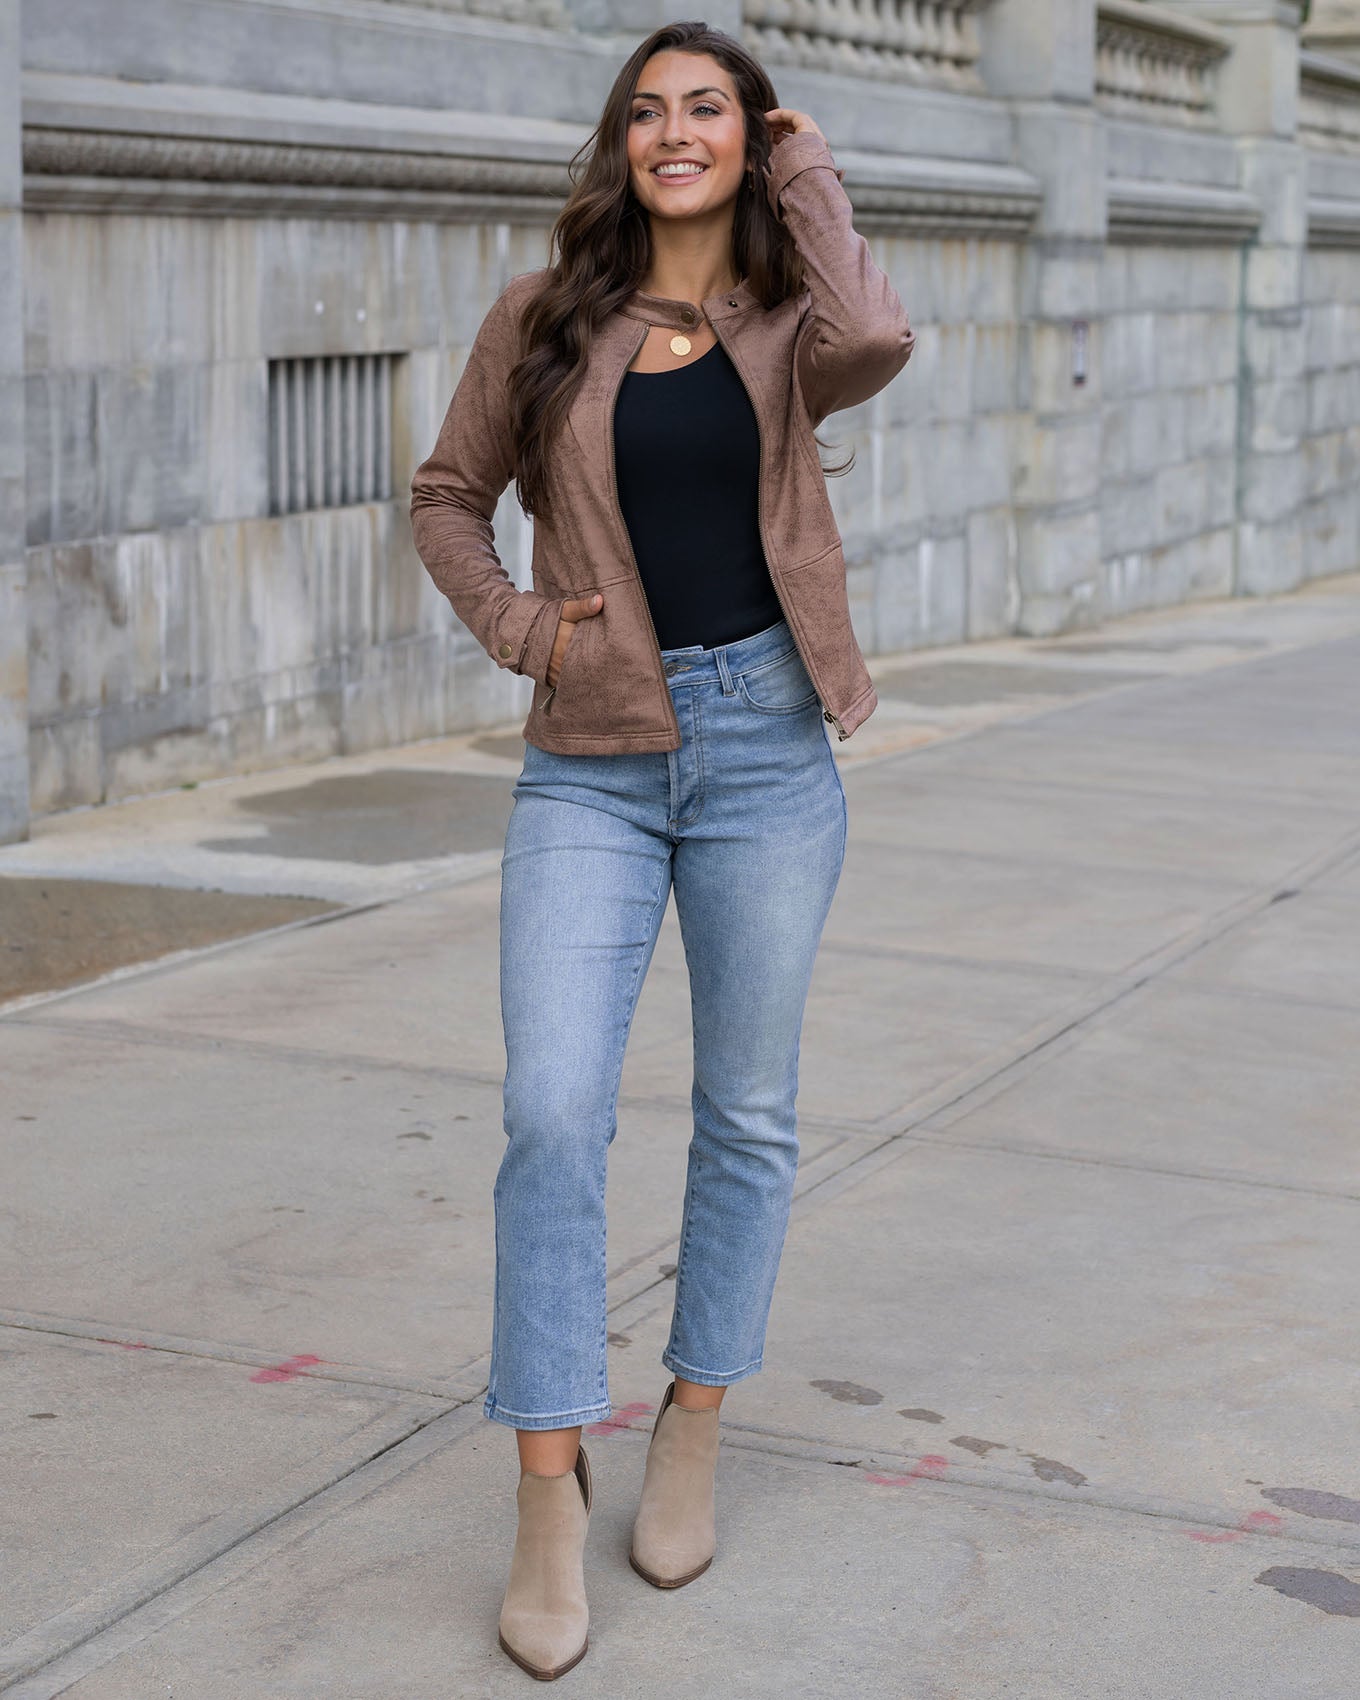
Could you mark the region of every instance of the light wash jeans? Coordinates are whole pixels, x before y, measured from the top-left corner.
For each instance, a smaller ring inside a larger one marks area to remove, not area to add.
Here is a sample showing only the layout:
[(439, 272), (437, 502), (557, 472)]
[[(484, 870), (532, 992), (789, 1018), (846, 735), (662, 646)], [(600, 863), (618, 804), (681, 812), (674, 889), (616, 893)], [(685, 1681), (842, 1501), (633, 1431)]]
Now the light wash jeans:
[(726, 646), (665, 649), (663, 659), (683, 737), (680, 750), (632, 755), (563, 755), (528, 746), (504, 843), (501, 907), (501, 999), (508, 1068), (504, 1085), (505, 1149), (495, 1184), (495, 1298), (486, 1417), (519, 1429), (561, 1429), (608, 1416), (605, 1180), (626, 1039), (672, 885), (689, 970), (694, 1038), (693, 1120), (666, 1368), (698, 1384), (727, 1385), (759, 1370), (798, 1160), (795, 1109), (800, 1033), (815, 954), (840, 873), (846, 842), (845, 797), (815, 691), (784, 621)]

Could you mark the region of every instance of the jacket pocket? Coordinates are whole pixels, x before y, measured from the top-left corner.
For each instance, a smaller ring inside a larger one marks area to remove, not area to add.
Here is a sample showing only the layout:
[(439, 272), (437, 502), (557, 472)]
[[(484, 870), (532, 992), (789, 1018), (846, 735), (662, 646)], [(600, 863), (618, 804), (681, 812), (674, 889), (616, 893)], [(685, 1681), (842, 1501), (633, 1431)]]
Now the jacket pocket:
[(739, 673), (736, 678), (737, 689), (746, 705), (759, 712), (769, 714), (786, 714), (798, 712), (818, 702), (817, 692), (797, 650), (791, 649), (775, 659)]
[[(574, 623), (573, 630), (560, 664), (556, 684), (547, 688), (541, 707), (541, 712), (552, 716), (559, 692), (564, 686), (570, 692), (576, 688), (576, 675), (578, 665), (581, 661), (580, 651), (590, 628), (605, 618), (602, 608), (599, 613), (588, 616)], [(581, 593), (585, 596), (593, 595), (593, 590)]]

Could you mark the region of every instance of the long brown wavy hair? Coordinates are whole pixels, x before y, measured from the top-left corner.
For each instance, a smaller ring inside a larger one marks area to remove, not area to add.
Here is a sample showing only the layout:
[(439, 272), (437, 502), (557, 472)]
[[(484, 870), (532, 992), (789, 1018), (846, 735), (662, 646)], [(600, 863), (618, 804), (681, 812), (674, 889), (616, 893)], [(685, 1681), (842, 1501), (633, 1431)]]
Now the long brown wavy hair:
[[(627, 140), (633, 94), (644, 65), (656, 53), (670, 49), (712, 56), (730, 73), (743, 112), (748, 164), (755, 167), (756, 178), (744, 174), (734, 210), (732, 237), (733, 264), (766, 310), (797, 294), (803, 288), (803, 264), (791, 234), (769, 205), (762, 172), (772, 150), (765, 113), (779, 105), (773, 84), (758, 60), (735, 38), (700, 21), (680, 21), (657, 28), (641, 42), (618, 71), (596, 127), (567, 165), (573, 186), (550, 234), (549, 252), (557, 252), (537, 293), (529, 299), (521, 318), (522, 354), (509, 375), (508, 387), (516, 462), (515, 494), (525, 513), (546, 515), (550, 506), (548, 468), (552, 446), (585, 376), (594, 333), (614, 309), (640, 286), (651, 261), (650, 220), (631, 188)], [(823, 470), (840, 474), (853, 465), (854, 453), (844, 465)]]

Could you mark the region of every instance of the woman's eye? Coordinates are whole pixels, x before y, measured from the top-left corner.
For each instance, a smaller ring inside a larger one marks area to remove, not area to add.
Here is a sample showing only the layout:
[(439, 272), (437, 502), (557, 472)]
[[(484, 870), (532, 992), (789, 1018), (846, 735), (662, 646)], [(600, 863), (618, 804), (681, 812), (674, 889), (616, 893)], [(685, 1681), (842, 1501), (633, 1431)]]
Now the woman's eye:
[[(696, 112), (712, 114), (716, 116), (721, 114), (720, 110), (709, 103), (702, 103), (695, 108)], [(649, 115), (654, 115), (656, 109), (650, 108), (641, 108), (634, 111), (633, 118), (637, 120)]]

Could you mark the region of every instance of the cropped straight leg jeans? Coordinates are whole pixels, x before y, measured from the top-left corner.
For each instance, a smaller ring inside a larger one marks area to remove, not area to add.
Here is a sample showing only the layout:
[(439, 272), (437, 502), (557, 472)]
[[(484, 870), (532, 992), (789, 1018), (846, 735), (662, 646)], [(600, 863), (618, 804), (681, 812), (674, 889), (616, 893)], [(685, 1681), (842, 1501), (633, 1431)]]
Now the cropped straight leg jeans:
[(504, 1092), (505, 1147), (495, 1184), (495, 1287), (487, 1417), (518, 1429), (566, 1428), (608, 1416), (605, 1175), (627, 1035), (672, 887), (688, 966), (693, 1023), (693, 1116), (666, 1368), (698, 1384), (727, 1385), (758, 1371), (799, 1158), (795, 1114), (800, 1034), (816, 950), (842, 867), (846, 840), (845, 796), (810, 679), (783, 620), (725, 646), (664, 649), (663, 662), (683, 737), (679, 750), (631, 755), (555, 754), (527, 745), (501, 860), (501, 999), (507, 1062)]

